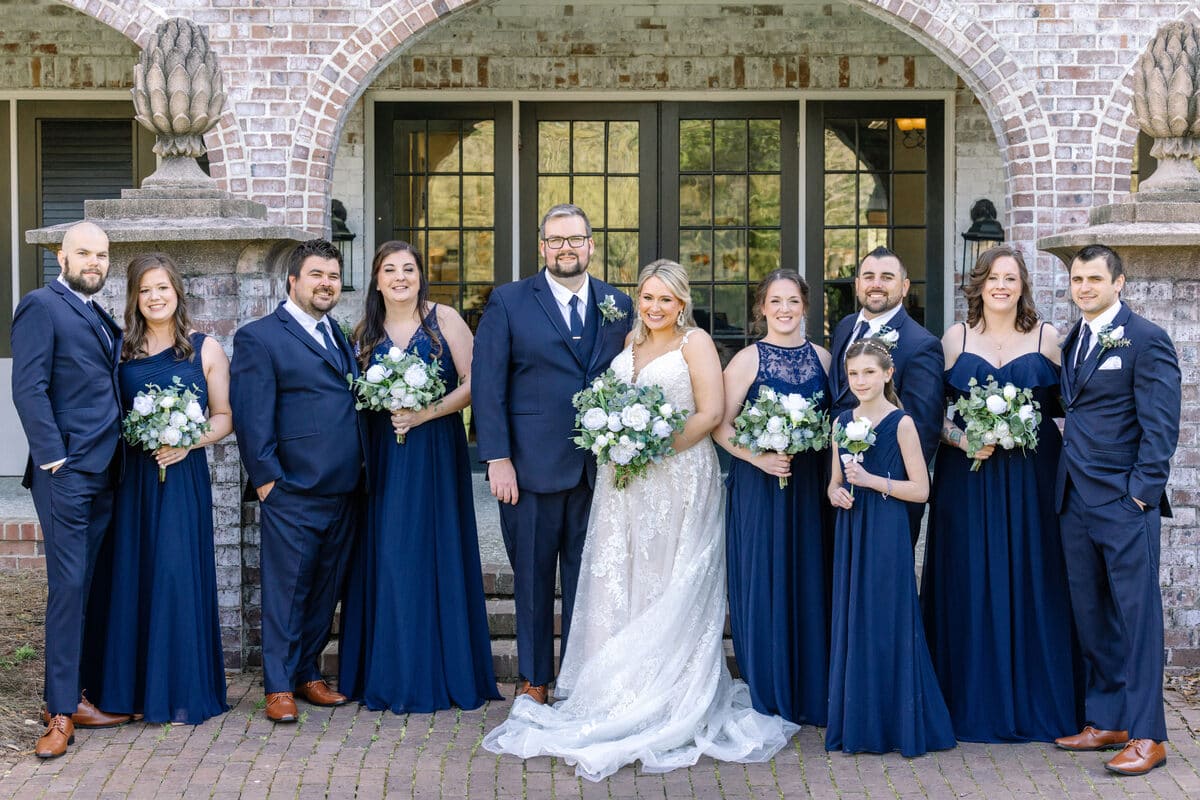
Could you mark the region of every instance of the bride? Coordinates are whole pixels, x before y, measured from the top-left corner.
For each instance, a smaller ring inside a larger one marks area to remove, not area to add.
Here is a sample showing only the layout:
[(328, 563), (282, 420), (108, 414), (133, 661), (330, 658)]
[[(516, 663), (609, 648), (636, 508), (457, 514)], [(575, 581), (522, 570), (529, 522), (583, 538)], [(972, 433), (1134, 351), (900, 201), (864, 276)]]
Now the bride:
[(691, 413), (672, 443), (677, 454), (666, 458), (622, 490), (614, 489), (612, 465), (600, 466), (583, 554), (571, 634), (555, 690), (559, 703), (544, 707), (523, 696), (516, 698), (508, 719), (484, 738), (485, 749), (527, 758), (552, 754), (575, 766), (579, 776), (597, 781), (640, 759), (646, 772), (662, 772), (695, 764), (702, 754), (725, 761), (767, 761), (783, 747), (799, 726), (754, 712), (746, 685), (729, 677), (722, 640), (726, 611), (724, 530), (718, 461), (709, 437), (724, 410), (721, 365), (711, 337), (694, 326), (687, 272), (675, 262), (660, 259), (642, 268), (636, 298), (638, 314), (625, 349), (612, 361), (612, 370), (625, 382), (660, 385), (668, 402)]

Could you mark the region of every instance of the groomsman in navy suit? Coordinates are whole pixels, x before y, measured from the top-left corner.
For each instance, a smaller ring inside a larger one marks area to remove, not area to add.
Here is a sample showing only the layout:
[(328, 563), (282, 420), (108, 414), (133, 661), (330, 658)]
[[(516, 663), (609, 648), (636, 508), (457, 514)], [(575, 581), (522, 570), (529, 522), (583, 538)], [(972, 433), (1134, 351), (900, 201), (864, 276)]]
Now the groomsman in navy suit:
[(490, 296), (476, 335), (472, 372), (472, 396), (480, 458), (488, 462), (488, 478), (492, 494), (499, 500), (503, 536), (514, 575), (520, 683), (517, 692), (544, 704), (554, 673), (553, 631), (555, 571), (560, 570), (562, 594), (562, 637), (560, 653), (565, 652), (596, 471), (594, 458), (572, 442), (575, 414), (571, 398), (602, 372), (623, 348), (633, 307), (628, 296), (586, 272), (594, 249), (590, 224), (583, 210), (570, 204), (551, 207), (541, 222), (539, 250), (546, 268), (530, 278), (497, 287)]
[(1056, 739), (1059, 748), (1082, 751), (1124, 748), (1105, 765), (1111, 772), (1138, 776), (1166, 763), (1163, 697), (1163, 619), (1159, 580), (1160, 516), (1172, 516), (1166, 492), (1170, 461), (1178, 442), (1181, 407), (1181, 374), (1174, 345), (1163, 329), (1134, 313), (1119, 300), (1125, 279), (1121, 258), (1109, 248), (1095, 244), (1080, 251), (1070, 265), (1070, 292), (1083, 317), (1063, 342), (1061, 383), (1066, 416), (1063, 448), (1055, 487), (1073, 611), (1086, 670), (1085, 725), (1081, 733)]
[(109, 264), (107, 234), (93, 223), (79, 223), (66, 231), (58, 258), (61, 270), (58, 280), (23, 297), (14, 314), (11, 337), (13, 356), (12, 395), (28, 441), (30, 456), (23, 484), (32, 492), (45, 543), (48, 592), (46, 615), (45, 670), (46, 730), (34, 750), (42, 759), (61, 756), (73, 740), (75, 727), (106, 727), (129, 721), (129, 716), (104, 714), (82, 696), (80, 673), (87, 597), (100, 548), (112, 515), (114, 472), (119, 471), (121, 414), (117, 373), (122, 331), (92, 297), (104, 286)]
[(231, 374), (231, 400), (236, 436), (248, 478), (247, 495), (259, 500), (261, 525), (260, 566), (262, 606), (262, 653), (267, 717), (277, 723), (297, 720), (296, 694), (314, 706), (344, 705), (347, 697), (331, 689), (321, 678), (317, 659), (327, 642), (359, 516), (365, 435), (346, 376), (359, 374), (352, 352), (339, 326), (329, 314), (341, 297), (341, 262), (340, 250), (325, 240), (312, 240), (299, 244), (288, 258), (288, 297), (275, 312), (242, 327), (235, 335)]
[[(843, 318), (834, 330), (830, 374), (833, 418), (858, 404), (849, 388), (845, 372), (845, 352), (852, 342), (865, 337), (879, 337), (888, 344), (895, 369), (893, 382), (904, 409), (913, 418), (927, 464), (931, 460), (937, 448), (946, 408), (943, 386), (944, 355), (940, 341), (906, 313), (902, 302), (909, 292), (910, 284), (905, 267), (897, 255), (885, 247), (877, 247), (862, 260), (855, 279), (855, 290), (860, 310)], [(925, 504), (910, 504), (910, 524), (912, 541), (915, 547)]]

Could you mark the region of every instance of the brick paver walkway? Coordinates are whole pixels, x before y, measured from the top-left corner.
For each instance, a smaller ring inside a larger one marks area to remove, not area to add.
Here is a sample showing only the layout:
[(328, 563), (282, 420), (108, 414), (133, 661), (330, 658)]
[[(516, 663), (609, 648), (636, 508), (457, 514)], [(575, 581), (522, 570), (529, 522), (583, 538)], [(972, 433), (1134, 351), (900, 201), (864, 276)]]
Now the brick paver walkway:
[[(232, 678), (229, 698), (234, 707), (229, 713), (196, 727), (134, 724), (111, 730), (80, 731), (67, 757), (43, 762), (29, 755), (0, 764), (0, 797), (149, 798), (177, 797), (248, 798), (371, 798), (385, 796), (427, 798), (751, 798), (1033, 798), (1200, 798), (1200, 708), (1190, 707), (1174, 692), (1166, 695), (1170, 740), (1167, 766), (1144, 778), (1117, 778), (1102, 769), (1102, 754), (1070, 754), (1046, 745), (960, 745), (957, 749), (909, 760), (898, 756), (826, 754), (819, 730), (807, 726), (771, 764), (747, 766), (703, 760), (695, 767), (663, 775), (641, 775), (628, 767), (599, 785), (576, 778), (571, 768), (556, 760), (497, 757), (479, 747), (483, 734), (506, 716), (510, 701), (493, 703), (475, 711), (403, 716), (370, 712), (353, 704), (339, 709), (308, 708), (300, 724), (274, 726), (262, 716), (260, 675), (246, 673)], [(31, 745), (38, 728), (31, 725)]]

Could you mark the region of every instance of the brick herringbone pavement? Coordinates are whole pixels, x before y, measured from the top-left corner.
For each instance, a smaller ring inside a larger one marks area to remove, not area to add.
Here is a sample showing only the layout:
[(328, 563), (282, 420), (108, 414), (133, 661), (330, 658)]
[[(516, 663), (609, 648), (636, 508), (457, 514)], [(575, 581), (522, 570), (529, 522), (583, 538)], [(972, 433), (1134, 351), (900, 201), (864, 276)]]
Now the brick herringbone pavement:
[[(339, 709), (307, 708), (300, 724), (274, 726), (262, 716), (260, 675), (244, 674), (230, 680), (230, 712), (196, 727), (134, 724), (115, 729), (78, 732), (76, 743), (64, 758), (43, 762), (27, 754), (0, 764), (0, 797), (149, 798), (175, 797), (248, 798), (372, 798), (381, 796), (427, 798), (804, 798), (1130, 798), (1200, 798), (1200, 708), (1188, 706), (1176, 693), (1166, 695), (1170, 740), (1167, 766), (1144, 778), (1116, 778), (1102, 769), (1102, 754), (1070, 754), (1046, 745), (961, 745), (955, 750), (920, 757), (826, 754), (821, 731), (807, 726), (771, 764), (746, 766), (703, 760), (693, 768), (662, 775), (640, 775), (629, 766), (599, 785), (579, 780), (568, 766), (545, 757), (528, 761), (494, 756), (480, 748), (481, 737), (507, 715), (510, 701), (492, 703), (477, 711), (404, 716), (370, 712), (353, 704)], [(40, 726), (30, 726), (30, 746)]]

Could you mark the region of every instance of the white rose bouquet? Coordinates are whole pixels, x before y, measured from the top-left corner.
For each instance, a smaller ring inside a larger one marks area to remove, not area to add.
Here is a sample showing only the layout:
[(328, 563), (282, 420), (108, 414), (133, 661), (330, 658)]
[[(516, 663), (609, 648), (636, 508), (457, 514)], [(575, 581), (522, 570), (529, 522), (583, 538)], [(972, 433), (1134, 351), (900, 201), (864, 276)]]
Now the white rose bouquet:
[(661, 388), (657, 386), (636, 387), (618, 379), (611, 369), (593, 381), (589, 387), (575, 394), (572, 401), (577, 413), (575, 424), (578, 435), (572, 439), (578, 447), (592, 451), (600, 464), (613, 463), (615, 471), (614, 485), (619, 489), (625, 489), (634, 478), (644, 474), (650, 464), (674, 453), (671, 443), (674, 434), (683, 428), (687, 414), (665, 402)]
[[(840, 452), (839, 457), (844, 465), (851, 461), (862, 462), (864, 452), (875, 443), (877, 436), (870, 419), (866, 417), (859, 417), (852, 420), (843, 427), (840, 423), (834, 422), (832, 436)], [(854, 498), (854, 488), (852, 485), (849, 490), (851, 497)]]
[[(1040, 404), (1032, 398), (1032, 390), (1006, 383), (1002, 388), (990, 374), (986, 384), (980, 384), (974, 377), (969, 381), (970, 393), (958, 399), (951, 407), (963, 419), (965, 436), (968, 446), (968, 456), (972, 457), (985, 446), (994, 445), (1009, 450), (1016, 448), (1035, 450), (1038, 442), (1038, 427), (1041, 422)], [(983, 462), (974, 458), (970, 471), (977, 471)]]
[[(437, 361), (427, 362), (415, 353), (406, 353), (399, 348), (392, 346), (387, 353), (376, 355), (375, 360), (359, 378), (351, 380), (351, 386), (357, 396), (356, 409), (361, 410), (381, 411), (389, 413), (403, 409), (420, 410), (436, 402), (446, 394), (446, 386), (440, 375), (441, 369)], [(398, 444), (404, 444), (405, 436), (397, 433), (396, 440)]]
[[(190, 390), (183, 386), (178, 376), (174, 376), (172, 385), (165, 388), (150, 384), (134, 398), (132, 408), (125, 417), (122, 424), (123, 436), (130, 445), (153, 453), (161, 447), (193, 447), (211, 427), (198, 400), (198, 387), (193, 385)], [(165, 481), (166, 467), (159, 467), (159, 482)]]
[[(807, 450), (819, 450), (827, 447), (830, 435), (830, 425), (827, 413), (819, 408), (818, 403), (824, 393), (818, 392), (808, 399), (797, 393), (781, 394), (765, 386), (760, 388), (757, 398), (753, 401), (747, 399), (740, 414), (733, 421), (735, 435), (729, 440), (732, 444), (748, 449), (755, 455), (770, 451), (788, 455)], [(779, 486), (782, 490), (787, 484), (787, 478), (779, 477)]]

